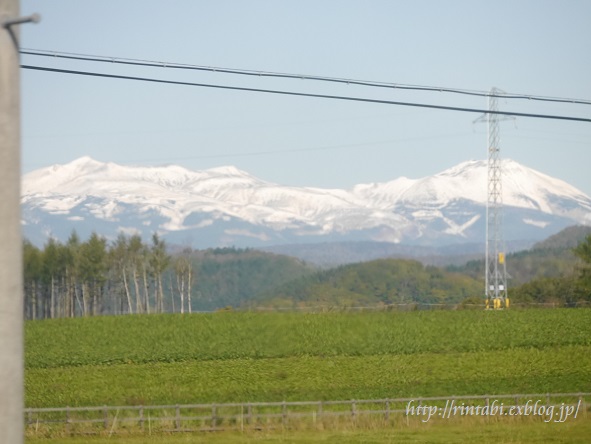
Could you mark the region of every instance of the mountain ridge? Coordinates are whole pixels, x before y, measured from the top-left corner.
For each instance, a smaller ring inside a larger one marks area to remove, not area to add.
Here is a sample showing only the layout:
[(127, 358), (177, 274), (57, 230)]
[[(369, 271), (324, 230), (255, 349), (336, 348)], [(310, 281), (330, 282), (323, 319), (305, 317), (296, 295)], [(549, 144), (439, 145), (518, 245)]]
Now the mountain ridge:
[[(483, 238), (486, 197), (486, 161), (478, 160), (463, 162), (434, 175), (416, 179), (403, 177), (381, 183), (360, 184), (348, 189), (286, 186), (265, 181), (233, 166), (226, 166), (196, 171), (175, 165), (159, 167), (134, 167), (82, 157), (64, 165), (56, 165), (33, 171), (23, 176), (22, 187), (23, 226), (26, 235), (35, 242), (52, 235), (60, 238), (75, 229), (84, 233), (92, 226), (105, 230), (106, 237), (114, 237), (118, 231), (146, 234), (157, 232), (176, 241), (196, 242), (198, 247), (227, 246), (255, 246), (333, 240), (346, 241), (361, 240), (428, 245), (476, 241)], [(509, 239), (524, 239), (523, 232), (531, 231), (530, 239), (540, 239), (573, 224), (591, 225), (591, 198), (562, 180), (551, 177), (507, 159), (502, 163), (505, 174), (503, 181), (505, 219), (509, 225)]]

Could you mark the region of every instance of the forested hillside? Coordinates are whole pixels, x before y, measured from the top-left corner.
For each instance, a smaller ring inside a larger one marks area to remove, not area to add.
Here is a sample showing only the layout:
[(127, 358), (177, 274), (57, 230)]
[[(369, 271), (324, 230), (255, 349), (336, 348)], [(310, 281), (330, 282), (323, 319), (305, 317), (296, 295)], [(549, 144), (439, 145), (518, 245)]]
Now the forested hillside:
[[(342, 266), (327, 270), (316, 269), (295, 258), (256, 250), (228, 248), (201, 250), (183, 249), (172, 252), (156, 234), (148, 244), (139, 236), (121, 235), (111, 243), (94, 232), (85, 242), (73, 233), (65, 244), (50, 239), (42, 249), (24, 241), (24, 256), (25, 318), (33, 319), (117, 314), (210, 311), (228, 307), (245, 308), (260, 306), (290, 307), (318, 305), (341, 307), (416, 303), (431, 304), (454, 304), (471, 299), (482, 302), (484, 261), (472, 261), (461, 267), (440, 268), (409, 259), (383, 259)], [(591, 227), (572, 227), (525, 251), (508, 255), (509, 293), (512, 302), (574, 304), (581, 301), (591, 301), (591, 254), (586, 249), (591, 248)]]
[[(333, 306), (391, 304), (414, 302), (428, 304), (470, 302), (482, 302), (484, 260), (472, 261), (463, 266), (450, 266), (444, 269), (423, 265), (416, 260), (393, 259), (382, 259), (373, 261), (347, 265), (313, 274), (286, 284), (267, 296), (261, 303), (272, 305), (326, 305)], [(591, 227), (576, 226), (568, 228), (527, 250), (508, 255), (507, 261), (509, 275), (509, 297), (514, 303), (551, 303), (570, 306), (582, 302), (591, 302), (591, 252)]]
[(126, 236), (122, 234), (112, 243), (95, 233), (83, 242), (74, 231), (65, 244), (51, 238), (41, 250), (28, 241), (24, 241), (24, 273), (25, 317), (31, 319), (137, 313), (187, 312), (218, 309), (227, 306), (243, 305), (250, 299), (288, 281), (311, 272), (312, 269), (297, 259), (253, 250), (221, 249), (198, 251), (187, 249), (170, 254), (164, 241), (156, 235), (146, 244), (139, 235)]
[(247, 249), (224, 248), (193, 251), (192, 256), (196, 278), (194, 288), (194, 308), (201, 310), (213, 310), (228, 306), (234, 307), (247, 305), (257, 297), (264, 293), (268, 292), (285, 283), (309, 274), (314, 273), (315, 269), (296, 259), (286, 256), (273, 254), (260, 251)]
[(425, 266), (416, 260), (392, 259), (382, 259), (363, 263), (347, 265), (306, 276), (288, 283), (268, 294), (259, 303), (270, 305), (316, 305), (321, 304), (337, 306), (349, 306), (406, 303), (412, 302), (429, 303), (457, 303), (467, 298), (481, 295), (482, 285), (477, 279), (457, 273), (446, 271), (433, 266)]
[[(551, 303), (563, 305), (574, 305), (579, 302), (591, 302), (591, 286), (587, 281), (588, 270), (590, 263), (591, 255), (585, 255), (584, 250), (586, 245), (590, 245), (591, 227), (583, 226), (574, 226), (565, 229), (543, 241), (536, 244), (530, 249), (507, 255), (506, 261), (509, 278), (508, 284), (510, 297), (513, 302), (532, 303)], [(469, 261), (465, 266), (449, 266), (447, 270), (461, 273), (476, 278), (482, 275), (484, 268), (484, 260)]]
[[(529, 303), (556, 303), (569, 306), (575, 306), (582, 302), (587, 304), (591, 303), (591, 233), (591, 229), (584, 227), (573, 227), (562, 232), (537, 245), (533, 251), (533, 255), (537, 254), (543, 257), (555, 258), (547, 262), (547, 274), (536, 277), (516, 287), (513, 291), (514, 300)], [(557, 265), (563, 265), (563, 274), (556, 275), (553, 267)]]
[[(574, 226), (565, 229), (543, 241), (536, 244), (530, 249), (508, 254), (506, 258), (507, 270), (510, 275), (510, 286), (515, 287), (536, 279), (571, 276), (576, 273), (581, 263), (579, 258), (574, 254), (573, 249), (591, 234), (591, 227), (581, 226)], [(482, 276), (485, 267), (483, 259), (468, 261), (464, 266), (448, 266), (447, 270), (466, 274), (475, 278)]]

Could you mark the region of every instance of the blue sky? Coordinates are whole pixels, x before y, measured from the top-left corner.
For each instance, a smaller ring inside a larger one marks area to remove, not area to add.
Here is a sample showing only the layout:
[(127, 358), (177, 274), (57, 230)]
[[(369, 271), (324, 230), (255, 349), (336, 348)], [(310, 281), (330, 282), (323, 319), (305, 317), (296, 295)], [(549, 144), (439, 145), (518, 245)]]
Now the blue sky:
[[(40, 13), (43, 21), (21, 27), (22, 48), (214, 66), (488, 91), (493, 85), (507, 92), (591, 100), (591, 1), (470, 1), (228, 0), (124, 1), (106, 0), (90, 2), (22, 0), (21, 14)], [(22, 70), (23, 123), (23, 172), (88, 155), (102, 161), (144, 165), (178, 164), (195, 170), (231, 164), (263, 179), (281, 184), (347, 188), (357, 183), (382, 182), (402, 176), (417, 178), (433, 174), (463, 161), (486, 158), (486, 125), (472, 123), (479, 116), (474, 114), (381, 105), (94, 78)], [(591, 195), (591, 124), (520, 118), (501, 123), (502, 155), (566, 181)], [(155, 68), (141, 68), (23, 56), (25, 64), (204, 83), (481, 108), (487, 108), (487, 99), (444, 93), (409, 92), (299, 80), (284, 80)], [(500, 109), (522, 112), (591, 117), (590, 105), (556, 104), (530, 101), (500, 100)]]

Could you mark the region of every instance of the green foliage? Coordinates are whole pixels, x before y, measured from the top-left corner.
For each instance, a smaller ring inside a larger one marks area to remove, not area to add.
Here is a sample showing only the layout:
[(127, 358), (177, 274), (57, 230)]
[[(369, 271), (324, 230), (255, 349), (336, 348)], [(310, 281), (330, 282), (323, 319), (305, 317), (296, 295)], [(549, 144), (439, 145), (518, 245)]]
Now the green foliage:
[(260, 296), (285, 283), (312, 273), (314, 269), (300, 261), (290, 257), (253, 250), (240, 250), (231, 248), (195, 251), (192, 258), (196, 276), (193, 291), (195, 298), (193, 305), (193, 310), (214, 310), (229, 306), (237, 307), (247, 305)]
[[(261, 306), (284, 308), (315, 305), (338, 307), (419, 303), (424, 304), (454, 304), (481, 297), (483, 289), (482, 277), (484, 266), (482, 261), (469, 262), (466, 266), (443, 269), (423, 265), (416, 260), (387, 259), (348, 265), (328, 270), (318, 271), (293, 258), (249, 249), (222, 248), (199, 251), (187, 249), (169, 256), (163, 240), (154, 234), (151, 244), (144, 244), (139, 236), (121, 235), (111, 244), (95, 233), (86, 241), (82, 243), (74, 232), (65, 245), (51, 239), (41, 251), (29, 243), (24, 243), (25, 315), (29, 319), (105, 314), (213, 311), (226, 307), (238, 308)], [(582, 265), (589, 254), (582, 246), (576, 255), (572, 248), (590, 231), (585, 227), (572, 227), (537, 245), (529, 251), (508, 255), (510, 298), (515, 302), (548, 302), (571, 305), (580, 301), (591, 301), (591, 267)]]
[(107, 256), (106, 245), (106, 240), (100, 237), (95, 233), (92, 234), (88, 241), (81, 245), (80, 250), (80, 274), (83, 281), (99, 284), (103, 284), (106, 280), (107, 265), (106, 260)]
[(582, 242), (577, 245), (574, 249), (574, 253), (582, 260), (587, 264), (591, 266), (591, 234)]
[[(265, 358), (296, 356), (364, 356), (375, 355), (488, 351), (518, 348), (541, 348), (569, 345), (591, 345), (591, 309), (566, 310), (512, 310), (500, 313), (484, 311), (448, 311), (329, 313), (275, 313), (223, 312), (207, 314), (107, 317), (49, 320), (26, 323), (26, 368), (39, 368), (127, 363), (143, 363)], [(510, 333), (495, 337), (495, 341), (484, 341), (494, 331)]]
[(388, 304), (412, 302), (431, 303), (456, 303), (468, 297), (480, 294), (482, 285), (477, 280), (431, 266), (423, 266), (419, 261), (396, 259), (383, 259), (357, 264), (353, 264), (319, 272), (288, 283), (263, 297), (261, 303), (268, 305), (276, 305), (277, 299), (291, 299), (300, 304), (328, 304), (338, 306)]
[(580, 267), (577, 285), (582, 298), (591, 301), (591, 234), (584, 241), (577, 245), (577, 247), (573, 250), (576, 256), (580, 258), (583, 261), (584, 265)]
[(26, 240), (23, 245), (25, 278), (25, 318), (32, 319), (83, 316), (105, 314), (211, 311), (227, 306), (240, 306), (272, 288), (311, 272), (311, 268), (296, 259), (264, 252), (231, 248), (197, 251), (187, 248), (173, 255), (168, 254), (165, 242), (155, 233), (150, 244), (145, 244), (140, 237), (121, 234), (111, 243), (94, 233), (83, 243), (74, 232), (65, 245), (51, 238), (41, 251)]
[(574, 248), (582, 242), (589, 236), (591, 235), (591, 227), (587, 226), (572, 226), (565, 229), (556, 234), (551, 236), (545, 240), (534, 245), (534, 249), (539, 250), (550, 250), (561, 251), (565, 249), (569, 250)]
[[(26, 375), (26, 405), (38, 407), (62, 406), (150, 404), (161, 405), (203, 403), (356, 399), (377, 399), (389, 397), (406, 397), (520, 393), (575, 392), (591, 390), (591, 346), (566, 346), (559, 348), (534, 349), (530, 348), (462, 353), (423, 353), (408, 355), (338, 356), (309, 356), (256, 359), (243, 358), (220, 360), (140, 364), (116, 364), (105, 366), (64, 367), (27, 370)], [(577, 356), (576, 365), (572, 363), (573, 356)]]
[[(544, 260), (544, 266), (540, 268), (549, 270), (559, 262), (561, 257), (569, 257), (569, 267), (562, 265), (563, 273), (558, 276), (549, 272), (545, 275), (531, 280), (515, 288), (511, 292), (513, 302), (554, 303), (570, 306), (582, 301), (591, 302), (591, 235), (583, 239), (583, 235), (590, 231), (581, 227), (576, 227), (552, 238), (540, 245), (546, 248), (535, 250), (541, 258), (550, 258)], [(536, 257), (532, 254), (527, 257)]]
[(142, 403), (146, 404), (208, 402), (340, 399), (516, 392), (591, 391), (591, 309), (557, 309), (548, 310), (391, 312), (318, 314), (226, 312), (209, 314), (102, 317), (26, 322), (26, 402), (28, 406), (89, 405)]
[[(542, 242), (537, 244), (530, 250), (514, 253), (507, 256), (507, 267), (510, 275), (509, 286), (509, 295), (512, 302), (523, 303), (549, 303), (561, 305), (572, 306), (580, 302), (591, 302), (591, 267), (584, 265), (586, 257), (591, 258), (590, 227), (575, 226), (566, 229)], [(484, 261), (470, 261), (464, 267), (454, 266), (446, 269), (478, 278), (484, 269)]]
[(551, 303), (561, 305), (572, 306), (578, 302), (585, 300), (585, 296), (576, 280), (572, 275), (567, 277), (551, 278), (542, 278), (533, 280), (516, 288), (511, 291), (511, 298), (513, 302), (536, 303)]
[[(506, 258), (507, 268), (511, 277), (509, 284), (511, 289), (536, 279), (549, 278), (557, 278), (565, 276), (571, 276), (575, 273), (579, 262), (572, 250), (591, 233), (591, 227), (576, 226), (567, 228), (543, 241), (538, 243), (528, 250), (508, 254)], [(470, 261), (463, 266), (452, 266), (446, 268), (449, 270), (468, 275), (476, 279), (481, 278), (485, 268), (484, 259)]]

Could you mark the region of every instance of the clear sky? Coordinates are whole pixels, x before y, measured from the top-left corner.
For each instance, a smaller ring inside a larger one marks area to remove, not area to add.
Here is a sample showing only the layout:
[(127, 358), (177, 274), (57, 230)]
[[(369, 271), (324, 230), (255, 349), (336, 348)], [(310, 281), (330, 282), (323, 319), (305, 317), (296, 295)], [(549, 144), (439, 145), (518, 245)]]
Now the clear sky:
[[(570, 0), (447, 1), (343, 0), (177, 0), (173, 1), (133, 0), (70, 1), (21, 0), (21, 14), (41, 13), (41, 23), (21, 26), (21, 44), (23, 48), (179, 63), (488, 91), (493, 85), (507, 92), (591, 100), (591, 2)], [(100, 161), (146, 165), (178, 164), (194, 170), (231, 164), (263, 179), (281, 184), (347, 188), (357, 183), (382, 182), (402, 176), (417, 178), (436, 173), (463, 161), (486, 158), (486, 124), (474, 124), (476, 114), (361, 103), (86, 77), (22, 70), (23, 119), (23, 172), (88, 155)], [(591, 196), (591, 123), (518, 118), (501, 123), (502, 155), (568, 182)], [(285, 80), (156, 68), (144, 68), (23, 56), (25, 64), (203, 83), (482, 108), (488, 107), (486, 98), (435, 92), (411, 92), (300, 80)], [(591, 118), (591, 106), (502, 99), (499, 108), (521, 112), (570, 115)]]

